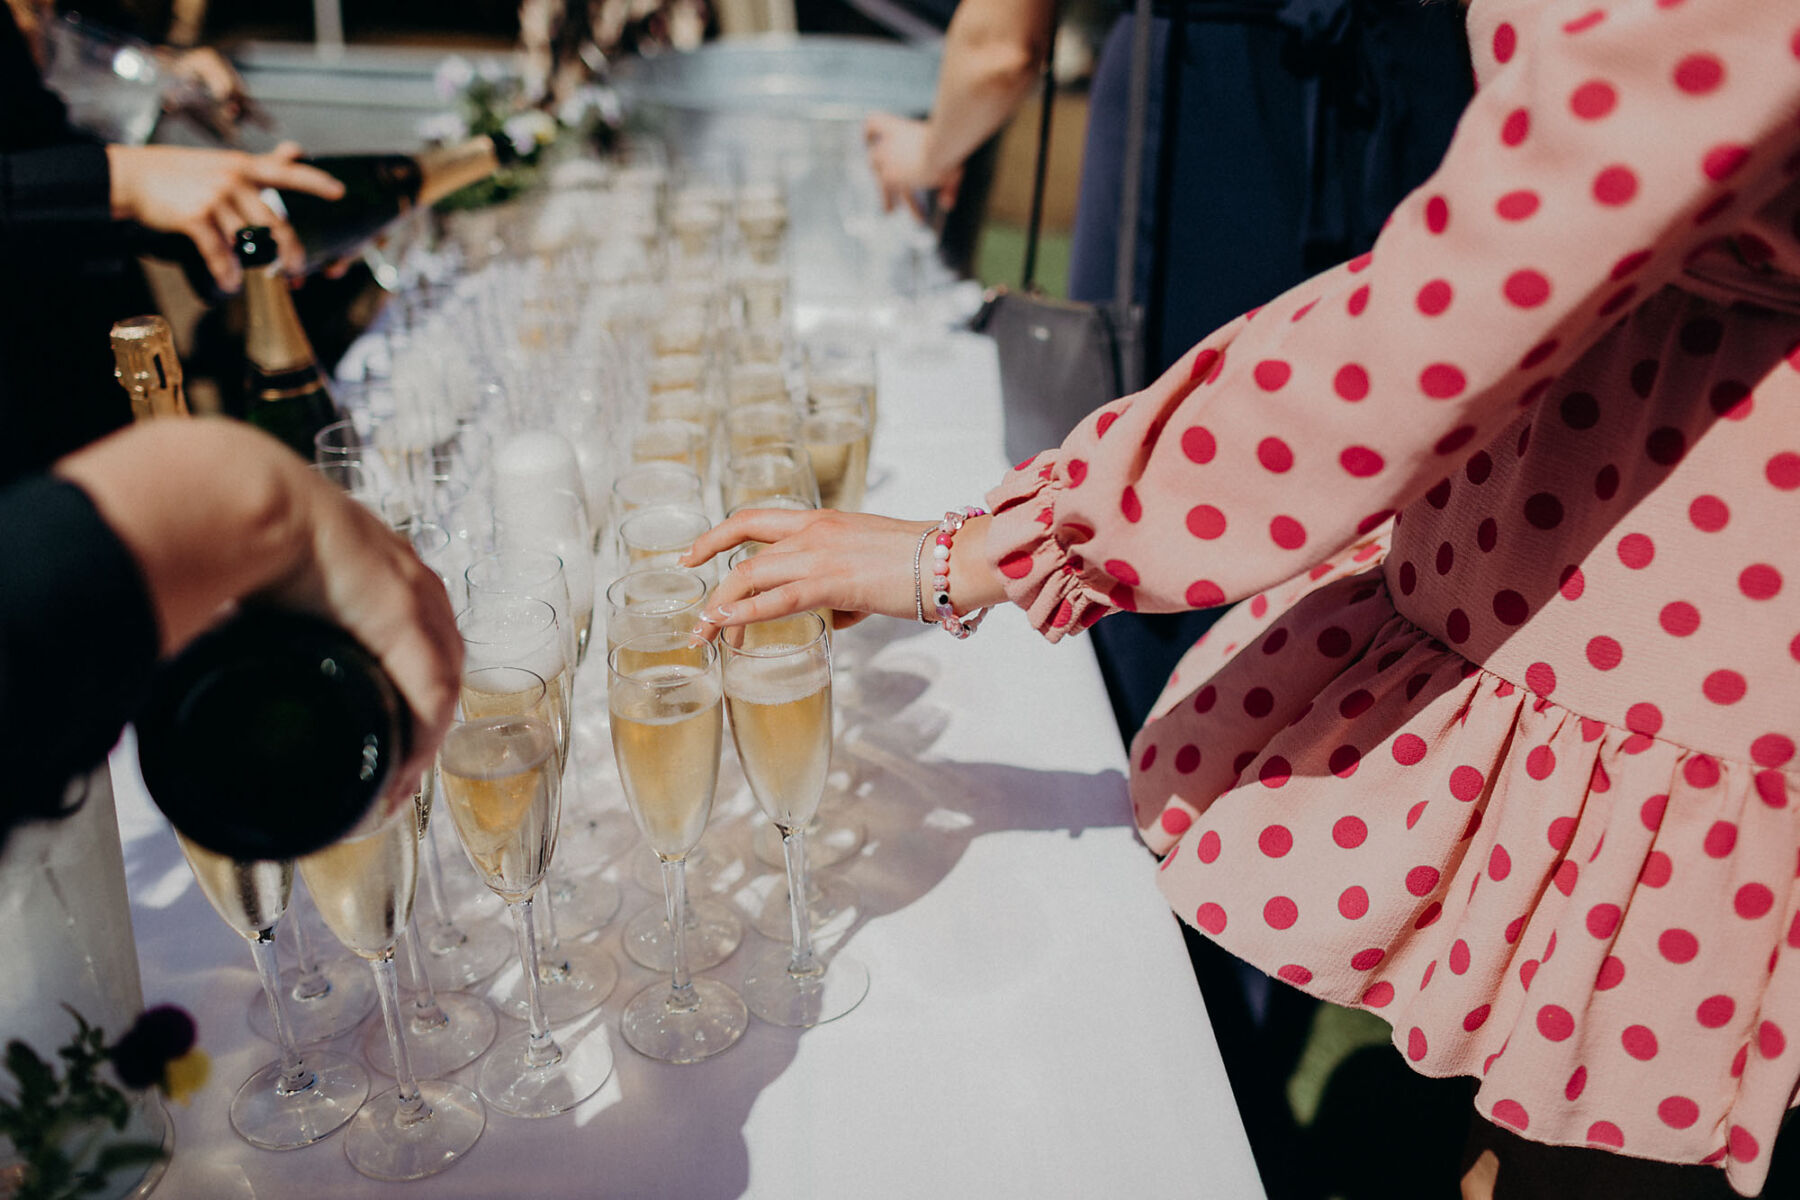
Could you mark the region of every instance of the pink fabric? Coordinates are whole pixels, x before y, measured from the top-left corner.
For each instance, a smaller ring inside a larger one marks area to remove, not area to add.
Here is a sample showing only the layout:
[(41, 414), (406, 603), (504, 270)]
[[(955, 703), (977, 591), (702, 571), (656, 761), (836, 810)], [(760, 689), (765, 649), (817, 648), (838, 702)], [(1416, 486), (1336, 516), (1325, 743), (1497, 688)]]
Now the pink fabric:
[(1739, 1191), (1756, 1191), (1800, 1070), (1800, 805), (1793, 804), (1800, 708), (1800, 181), (1800, 11), (1769, 0), (1476, 0), (1469, 26), (1481, 87), (1438, 174), (1403, 204), (1371, 255), (1316, 278), (1210, 336), (1147, 390), (1111, 404), (996, 488), (988, 550), (1016, 600), (1052, 640), (1119, 608), (1164, 610), (1244, 599), (1184, 660), (1132, 753), (1135, 812), (1175, 911), (1237, 953), (1320, 997), (1381, 1012), (1418, 1070), (1481, 1075), (1480, 1111), (1529, 1137), (1670, 1161), (1721, 1163)]

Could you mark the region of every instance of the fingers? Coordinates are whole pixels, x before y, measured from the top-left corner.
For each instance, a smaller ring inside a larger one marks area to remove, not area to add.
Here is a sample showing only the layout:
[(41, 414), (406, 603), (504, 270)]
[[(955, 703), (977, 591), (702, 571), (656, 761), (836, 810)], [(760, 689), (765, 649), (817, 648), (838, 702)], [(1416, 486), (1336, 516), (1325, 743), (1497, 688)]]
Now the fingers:
[(702, 565), (713, 557), (746, 541), (775, 542), (795, 535), (808, 528), (827, 514), (817, 510), (802, 511), (766, 509), (751, 509), (738, 512), (698, 538), (689, 553), (682, 561), (682, 565), (692, 567)]
[(344, 193), (344, 185), (332, 176), (317, 168), (297, 161), (301, 151), (297, 143), (285, 142), (268, 153), (250, 157), (245, 172), (246, 177), (259, 186), (282, 188), (305, 192), (329, 200), (340, 199)]
[(230, 243), (215, 219), (198, 219), (183, 230), (194, 243), (205, 264), (222, 291), (235, 294), (242, 282), (242, 270)]

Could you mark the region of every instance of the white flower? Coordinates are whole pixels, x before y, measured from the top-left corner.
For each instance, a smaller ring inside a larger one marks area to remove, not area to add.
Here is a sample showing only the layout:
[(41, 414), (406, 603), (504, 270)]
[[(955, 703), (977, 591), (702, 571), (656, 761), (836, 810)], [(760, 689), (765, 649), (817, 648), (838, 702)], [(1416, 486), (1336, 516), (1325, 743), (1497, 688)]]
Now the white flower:
[(590, 84), (577, 89), (559, 106), (556, 119), (565, 127), (574, 128), (580, 127), (592, 117), (610, 124), (618, 124), (622, 117), (622, 108), (618, 95), (613, 89)]
[(468, 135), (468, 127), (463, 117), (454, 111), (434, 114), (419, 121), (416, 128), (419, 138), (426, 142), (448, 144), (463, 141)]
[(548, 113), (533, 109), (513, 115), (505, 120), (503, 128), (506, 135), (513, 143), (516, 150), (520, 155), (527, 155), (554, 140), (557, 132), (557, 123)]
[(469, 62), (459, 55), (450, 55), (441, 62), (434, 74), (434, 90), (439, 99), (447, 101), (458, 97), (475, 79), (475, 70)]
[(499, 59), (491, 57), (485, 57), (476, 65), (476, 74), (481, 80), (491, 83), (498, 83), (503, 82), (511, 78), (513, 73), (507, 65)]

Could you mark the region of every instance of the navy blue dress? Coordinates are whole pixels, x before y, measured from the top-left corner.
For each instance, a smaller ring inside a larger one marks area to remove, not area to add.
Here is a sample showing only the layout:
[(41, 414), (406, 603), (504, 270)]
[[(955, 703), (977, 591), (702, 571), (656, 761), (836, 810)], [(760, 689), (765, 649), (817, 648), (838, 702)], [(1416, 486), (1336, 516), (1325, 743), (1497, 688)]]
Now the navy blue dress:
[[(1168, 229), (1160, 273), (1155, 262), (1157, 182), (1171, 20), (1154, 19), (1143, 184), (1137, 239), (1136, 290), (1150, 317), (1148, 378), (1153, 378), (1205, 335), (1306, 278), (1369, 248), (1391, 209), (1435, 169), (1473, 87), (1459, 5), (1408, 0), (1186, 0), (1176, 103)], [(1104, 44), (1093, 83), (1071, 263), (1070, 298), (1097, 302), (1112, 298), (1130, 70), (1131, 17), (1119, 18)], [(1178, 658), (1217, 617), (1209, 611), (1167, 615), (1113, 614), (1091, 630), (1120, 728), (1127, 742), (1141, 724)]]

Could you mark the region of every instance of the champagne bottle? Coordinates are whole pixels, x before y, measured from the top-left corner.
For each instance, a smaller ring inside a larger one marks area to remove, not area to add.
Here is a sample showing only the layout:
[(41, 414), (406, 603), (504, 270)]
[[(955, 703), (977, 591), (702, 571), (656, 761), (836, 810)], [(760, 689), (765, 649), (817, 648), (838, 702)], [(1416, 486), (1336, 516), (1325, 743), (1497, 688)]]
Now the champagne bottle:
[(342, 181), (346, 194), (335, 202), (294, 190), (275, 191), (275, 206), (286, 215), (305, 247), (307, 272), (356, 252), (363, 243), (416, 207), (433, 205), (450, 194), (488, 177), (515, 158), (506, 138), (479, 136), (456, 145), (430, 149), (417, 154), (366, 154), (315, 156), (302, 160)]
[(238, 230), (236, 250), (243, 268), (246, 309), (246, 359), (245, 416), (253, 424), (281, 440), (309, 462), (314, 458), (314, 434), (341, 417), (295, 309), (286, 279), (279, 266), (277, 249), (267, 227), (251, 226)]
[(174, 349), (172, 332), (166, 320), (158, 315), (145, 315), (117, 321), (112, 328), (110, 337), (115, 360), (115, 375), (130, 397), (134, 420), (140, 421), (155, 417), (189, 415), (181, 365)]
[(237, 860), (288, 859), (320, 849), (384, 815), (375, 810), (391, 776), (408, 752), (411, 711), (376, 659), (342, 628), (316, 617), (283, 609), (246, 608), (159, 667), (136, 719), (139, 761), (149, 794), (179, 832), (204, 848)]

